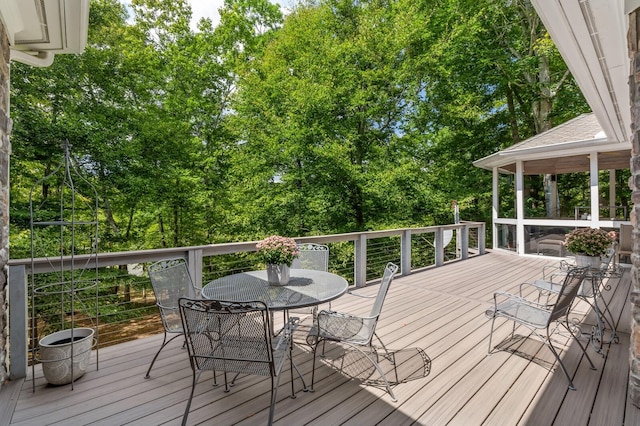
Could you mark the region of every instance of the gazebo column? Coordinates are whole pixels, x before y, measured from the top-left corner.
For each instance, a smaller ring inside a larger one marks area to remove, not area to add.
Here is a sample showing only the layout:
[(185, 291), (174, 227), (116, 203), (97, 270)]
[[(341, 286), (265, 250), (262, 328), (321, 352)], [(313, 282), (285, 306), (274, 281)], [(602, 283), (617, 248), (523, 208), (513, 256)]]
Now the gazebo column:
[(599, 196), (599, 191), (598, 156), (597, 152), (591, 152), (590, 157), (590, 200), (591, 222), (590, 226), (594, 228), (599, 227), (599, 207), (600, 203)]
[(632, 131), (631, 142), (631, 176), (629, 184), (632, 194), (633, 207), (630, 216), (630, 221), (634, 228), (632, 236), (633, 246), (631, 258), (632, 265), (631, 270), (632, 282), (631, 297), (631, 314), (630, 359), (629, 398), (636, 407), (640, 407), (640, 286), (639, 282), (640, 268), (640, 253), (637, 241), (637, 234), (638, 230), (637, 217), (640, 210), (640, 70), (640, 8), (629, 14), (629, 23), (628, 44), (630, 60), (630, 72), (629, 85), (630, 95)]
[(492, 247), (495, 248), (499, 247), (498, 234), (498, 226), (500, 226), (495, 223), (499, 216), (499, 171), (497, 167), (493, 167), (492, 188), (492, 222), (493, 226)]
[(524, 178), (523, 180), (524, 169), (523, 160), (516, 160), (516, 216), (517, 220), (516, 227), (517, 251), (518, 254), (525, 254), (525, 249), (524, 226), (523, 222), (525, 213), (524, 212)]
[(613, 219), (617, 217), (616, 206), (616, 170), (612, 168), (609, 172), (609, 218), (613, 220)]

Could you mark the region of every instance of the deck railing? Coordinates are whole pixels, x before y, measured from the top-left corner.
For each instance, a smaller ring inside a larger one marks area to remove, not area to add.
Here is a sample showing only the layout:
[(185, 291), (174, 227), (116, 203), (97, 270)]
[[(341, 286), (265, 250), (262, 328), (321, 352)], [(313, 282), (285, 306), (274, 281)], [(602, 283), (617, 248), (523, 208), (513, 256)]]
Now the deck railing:
[[(216, 278), (233, 273), (261, 268), (255, 253), (257, 241), (136, 251), (99, 253), (97, 257), (75, 256), (73, 264), (99, 269), (99, 282), (96, 302), (83, 303), (81, 296), (74, 310), (74, 326), (98, 326), (99, 346), (110, 345), (162, 332), (162, 326), (155, 305), (155, 299), (146, 271), (147, 264), (160, 260), (179, 257), (187, 259), (194, 284), (199, 287)], [(465, 222), (448, 225), (303, 237), (295, 238), (298, 243), (313, 242), (329, 245), (329, 271), (343, 275), (352, 285), (359, 286), (380, 278), (385, 264), (390, 261), (400, 265), (400, 274), (407, 275), (414, 271), (468, 258), (485, 252), (486, 227), (484, 222)], [(70, 269), (72, 264), (66, 256), (35, 259), (13, 259), (9, 261), (9, 289), (11, 378), (26, 376), (30, 340), (36, 341), (46, 333), (69, 327), (70, 312), (61, 312), (59, 300), (40, 299), (37, 303), (37, 318), (35, 330), (31, 330), (30, 305), (30, 274), (44, 276)], [(93, 322), (90, 303), (98, 304), (99, 321)], [(443, 246), (445, 230), (454, 230), (454, 236), (447, 246)]]

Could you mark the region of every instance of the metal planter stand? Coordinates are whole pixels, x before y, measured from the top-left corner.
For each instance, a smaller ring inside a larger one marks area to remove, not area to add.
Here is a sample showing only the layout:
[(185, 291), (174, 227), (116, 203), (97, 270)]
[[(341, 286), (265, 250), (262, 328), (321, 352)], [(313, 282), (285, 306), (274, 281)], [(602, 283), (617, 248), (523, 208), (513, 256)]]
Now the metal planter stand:
[[(74, 381), (85, 373), (92, 347), (96, 349), (96, 370), (98, 366), (98, 326), (99, 320), (98, 297), (98, 200), (97, 191), (79, 172), (79, 167), (71, 156), (68, 141), (64, 146), (64, 158), (55, 170), (33, 185), (30, 196), (31, 265), (30, 278), (31, 327), (30, 332), (30, 360), (32, 367), (32, 386), (35, 393), (35, 362), (41, 362), (46, 379), (52, 384), (59, 385), (70, 383), (72, 391)], [(48, 267), (46, 271), (39, 269), (37, 275), (34, 259), (48, 259)], [(83, 325), (77, 326), (77, 309), (82, 309)]]

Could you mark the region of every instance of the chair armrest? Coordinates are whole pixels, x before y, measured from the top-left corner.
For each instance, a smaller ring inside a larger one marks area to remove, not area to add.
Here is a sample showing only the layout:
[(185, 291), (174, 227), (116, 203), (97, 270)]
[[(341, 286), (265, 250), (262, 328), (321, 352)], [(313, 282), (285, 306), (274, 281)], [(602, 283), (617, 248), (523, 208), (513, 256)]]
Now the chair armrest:
[(318, 313), (317, 319), (318, 333), (320, 337), (340, 340), (351, 338), (359, 334), (363, 327), (367, 327), (371, 322), (372, 318), (366, 317), (362, 317), (344, 313), (323, 310)]
[(494, 307), (497, 311), (499, 304), (499, 298), (501, 302), (509, 300), (519, 304), (523, 304), (543, 309), (548, 309), (548, 306), (545, 304), (538, 303), (522, 297), (503, 291), (495, 291), (494, 294)]
[(532, 283), (528, 282), (522, 282), (519, 286), (519, 292), (518, 297), (523, 298), (524, 298), (523, 293), (522, 295), (523, 287), (526, 286), (530, 286), (536, 288), (539, 292), (540, 290), (540, 289)]
[(372, 299), (377, 297), (377, 293), (376, 295), (372, 295), (370, 296), (357, 293), (351, 292), (353, 291), (348, 291), (347, 294), (350, 295), (357, 297), (363, 298)]
[(179, 309), (180, 308), (176, 305), (170, 306), (166, 306), (158, 302), (156, 302), (156, 304), (160, 309), (170, 311), (178, 311)]

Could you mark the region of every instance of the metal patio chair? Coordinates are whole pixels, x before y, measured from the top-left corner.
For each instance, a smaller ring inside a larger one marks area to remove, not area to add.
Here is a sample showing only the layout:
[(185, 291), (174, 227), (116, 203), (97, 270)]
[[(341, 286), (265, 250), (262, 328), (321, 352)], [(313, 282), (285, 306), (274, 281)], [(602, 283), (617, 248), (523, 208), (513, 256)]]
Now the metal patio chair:
[(291, 268), (298, 269), (307, 269), (324, 271), (328, 271), (329, 250), (328, 246), (314, 243), (302, 243), (298, 245), (299, 256), (292, 262)]
[(633, 239), (632, 235), (633, 231), (633, 225), (623, 224), (620, 227), (619, 237), (619, 241), (617, 257), (617, 263), (620, 264), (622, 256), (630, 258), (633, 250)]
[[(296, 325), (295, 321), (290, 321), (276, 338), (272, 336), (269, 311), (265, 303), (259, 301), (242, 303), (209, 300), (181, 298), (179, 304), (193, 376), (191, 391), (181, 424), (186, 424), (196, 384), (202, 371), (214, 371), (224, 372), (225, 392), (229, 392), (229, 388), (240, 374), (247, 374), (271, 377), (271, 398), (268, 425), (272, 425), (277, 392), (283, 366), (288, 357), (291, 371), (291, 398), (295, 398), (293, 370), (295, 368), (303, 384), (303, 391), (307, 390), (303, 377), (293, 362), (291, 354), (292, 350), (292, 334)], [(230, 384), (226, 373), (236, 373)]]
[[(345, 313), (323, 310), (318, 313), (315, 325), (309, 333), (307, 342), (314, 345), (314, 352), (311, 383), (310, 390), (313, 390), (315, 374), (316, 353), (319, 345), (323, 343), (323, 356), (324, 354), (324, 341), (330, 341), (339, 342), (357, 350), (372, 364), (382, 379), (393, 402), (397, 400), (384, 373), (378, 364), (378, 360), (380, 355), (372, 343), (374, 335), (384, 351), (384, 357), (394, 364), (393, 357), (375, 332), (379, 317), (390, 285), (399, 266), (389, 262), (385, 267), (378, 292), (371, 310), (369, 316), (357, 316)], [(355, 296), (364, 297), (353, 293), (349, 293)]]
[[(156, 353), (146, 373), (145, 378), (149, 378), (151, 369), (163, 348), (170, 342), (184, 334), (178, 306), (178, 302), (181, 297), (187, 297), (194, 298), (199, 297), (199, 291), (195, 287), (189, 273), (186, 260), (183, 258), (176, 258), (156, 262), (148, 267), (149, 276), (154, 292), (156, 300), (156, 304), (159, 310), (164, 330), (164, 338), (161, 346)], [(170, 339), (169, 335), (174, 335)]]
[[(556, 349), (551, 342), (552, 326), (556, 323), (566, 328), (580, 347), (584, 355), (595, 371), (595, 366), (587, 354), (586, 349), (576, 337), (568, 318), (568, 314), (572, 304), (579, 290), (587, 272), (587, 267), (575, 267), (568, 270), (555, 300), (551, 306), (534, 302), (506, 292), (500, 291), (494, 293), (494, 307), (484, 312), (491, 320), (491, 330), (489, 338), (489, 348), (488, 353), (492, 354), (492, 337), (496, 318), (502, 318), (513, 321), (512, 338), (515, 334), (516, 325), (522, 325), (530, 329), (534, 335), (541, 339), (545, 345), (549, 347), (561, 367), (569, 382), (569, 389), (575, 390), (572, 380)], [(546, 329), (546, 337), (536, 331)]]
[[(292, 262), (291, 268), (298, 269), (303, 269), (316, 270), (328, 272), (329, 250), (328, 246), (314, 243), (302, 243), (298, 245), (299, 256)], [(308, 315), (311, 314), (315, 318), (317, 311), (317, 305), (309, 308), (303, 308), (285, 311), (286, 316), (291, 313)]]

